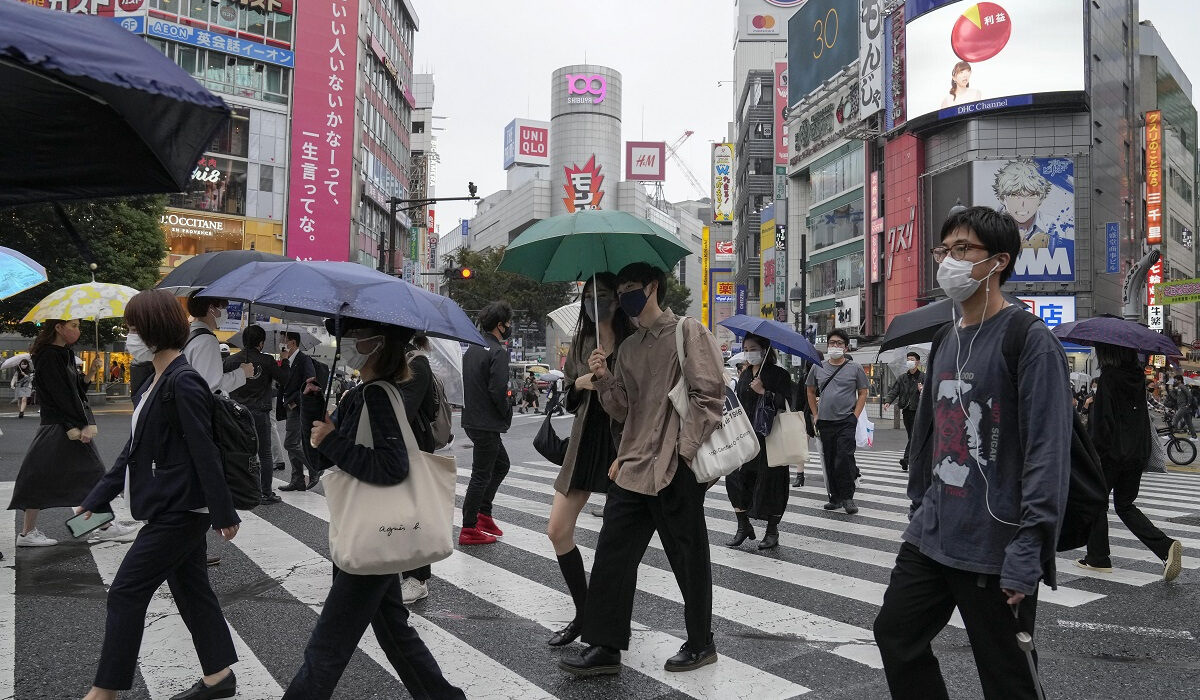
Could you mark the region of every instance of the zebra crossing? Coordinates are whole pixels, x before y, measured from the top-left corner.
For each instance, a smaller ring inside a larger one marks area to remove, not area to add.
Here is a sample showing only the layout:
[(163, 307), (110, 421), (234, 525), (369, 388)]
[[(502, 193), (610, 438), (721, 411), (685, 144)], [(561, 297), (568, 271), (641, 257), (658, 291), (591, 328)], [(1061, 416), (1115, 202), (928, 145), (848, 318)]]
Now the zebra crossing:
[[(907, 519), (906, 476), (897, 469), (899, 451), (861, 450), (856, 516), (822, 510), (825, 494), (818, 454), (806, 464), (807, 486), (793, 490), (776, 551), (724, 547), (737, 526), (722, 483), (706, 494), (713, 577), (713, 623), (721, 662), (690, 673), (666, 673), (661, 664), (683, 644), (682, 598), (656, 536), (639, 571), (633, 635), (620, 677), (581, 682), (567, 677), (555, 668), (560, 652), (545, 646), (545, 639), (575, 613), (545, 533), (558, 467), (543, 461), (515, 462), (495, 501), (495, 516), (506, 532), (499, 545), (457, 549), (449, 559), (434, 565), (430, 598), (412, 605), (412, 621), (449, 678), (471, 698), (672, 697), (713, 698), (878, 697), (886, 691), (871, 629)], [(324, 496), (314, 491), (283, 493), (284, 504), (247, 513), (237, 539), (216, 547), (226, 561), (212, 572), (238, 652), (239, 699), (279, 698), (299, 664), (301, 651), (328, 591), (331, 567), (324, 533), (329, 514)], [(0, 520), (0, 698), (79, 697), (88, 685), (102, 627), (89, 630), (96, 644), (64, 652), (84, 656), (73, 676), (32, 678), (23, 663), (31, 632), (18, 624), (56, 601), (25, 584), (58, 553), (82, 552), (82, 546), (14, 551), (14, 517)], [(1038, 627), (1042, 635), (1101, 623), (1069, 619), (1089, 609), (1119, 610), (1125, 597), (1161, 582), (1161, 564), (1110, 514), (1114, 573), (1105, 575), (1076, 568), (1069, 552), (1058, 557), (1059, 589), (1040, 591), (1041, 614), (1064, 619)], [(164, 586), (150, 603), (135, 690), (122, 697), (164, 699), (192, 685), (199, 671), (188, 632)], [(1144, 478), (1139, 505), (1166, 533), (1185, 543), (1184, 580), (1200, 565), (1200, 526), (1172, 521), (1200, 510), (1200, 475), (1150, 474)], [(366, 631), (339, 697), (407, 697), (373, 632)], [(94, 577), (100, 584), (74, 604), (89, 619), (103, 621), (104, 595), (129, 544), (105, 543), (87, 547), (87, 561), (72, 561), (76, 578)], [(576, 530), (579, 548), (589, 571), (601, 522), (584, 510)], [(966, 642), (957, 613), (945, 637), (960, 645)], [(456, 492), (461, 499), (469, 479), (469, 464), (461, 464)], [(10, 483), (0, 483), (0, 500), (12, 493)], [(947, 663), (968, 663), (967, 656)]]

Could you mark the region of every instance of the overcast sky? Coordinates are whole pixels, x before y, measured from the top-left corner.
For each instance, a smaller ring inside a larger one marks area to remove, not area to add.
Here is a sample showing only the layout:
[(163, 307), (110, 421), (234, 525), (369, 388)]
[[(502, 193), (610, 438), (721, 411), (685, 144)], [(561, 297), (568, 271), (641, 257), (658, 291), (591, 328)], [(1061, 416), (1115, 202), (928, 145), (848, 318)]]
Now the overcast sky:
[[(503, 127), (515, 117), (549, 120), (550, 78), (556, 67), (587, 62), (613, 67), (623, 75), (623, 140), (661, 140), (671, 143), (687, 130), (696, 132), (679, 151), (689, 168), (706, 186), (710, 143), (724, 138), (733, 110), (732, 83), (717, 84), (733, 78), (732, 55), (737, 12), (733, 0), (602, 0), (589, 3), (544, 0), (413, 0), (421, 23), (414, 52), (416, 73), (434, 73), (436, 86), (434, 114), (446, 118), (434, 120), (441, 159), (437, 183), (438, 196), (466, 196), (466, 181), (475, 181), (482, 197), (505, 188), (506, 178), (502, 167)], [(1193, 102), (1200, 90), (1200, 44), (1194, 35), (1200, 23), (1200, 0), (1140, 0), (1142, 18), (1151, 20), (1194, 85)], [(475, 212), (472, 203), (447, 203), (437, 207), (439, 230), (443, 234)], [(671, 162), (664, 187), (668, 200), (677, 201), (700, 196)]]

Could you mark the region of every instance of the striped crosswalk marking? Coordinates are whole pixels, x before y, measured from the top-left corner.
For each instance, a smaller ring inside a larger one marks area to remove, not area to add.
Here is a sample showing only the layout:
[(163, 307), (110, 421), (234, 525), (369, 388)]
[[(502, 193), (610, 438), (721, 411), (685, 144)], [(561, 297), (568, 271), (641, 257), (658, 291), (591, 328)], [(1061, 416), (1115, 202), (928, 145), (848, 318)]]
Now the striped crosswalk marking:
[[(16, 621), (16, 555), (15, 538), (16, 534), (15, 517), (0, 517), (0, 551), (4, 558), (0, 563), (0, 700), (11, 700), (15, 693)], [(6, 506), (12, 499), (14, 482), (1, 482), (0, 487), (0, 501)]]

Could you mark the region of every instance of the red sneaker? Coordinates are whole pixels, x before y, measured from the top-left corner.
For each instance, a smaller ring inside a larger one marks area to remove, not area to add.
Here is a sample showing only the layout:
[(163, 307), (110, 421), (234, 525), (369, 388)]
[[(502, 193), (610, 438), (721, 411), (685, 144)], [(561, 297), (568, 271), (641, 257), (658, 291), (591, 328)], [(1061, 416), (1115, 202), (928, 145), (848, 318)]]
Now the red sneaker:
[(459, 542), (460, 545), (479, 545), (496, 543), (497, 539), (493, 536), (484, 532), (477, 528), (467, 528), (463, 527), (460, 533)]
[(477, 528), (483, 532), (496, 537), (503, 536), (503, 533), (497, 525), (491, 516), (482, 514), (477, 514)]

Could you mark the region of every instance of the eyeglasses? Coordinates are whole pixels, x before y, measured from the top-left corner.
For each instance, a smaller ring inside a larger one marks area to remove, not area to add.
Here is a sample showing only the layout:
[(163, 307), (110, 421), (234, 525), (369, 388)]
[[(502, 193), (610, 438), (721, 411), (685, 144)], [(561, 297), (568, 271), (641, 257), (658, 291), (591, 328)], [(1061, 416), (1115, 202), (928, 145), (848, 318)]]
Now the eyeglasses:
[(954, 259), (961, 261), (965, 259), (968, 251), (975, 249), (987, 251), (987, 247), (979, 244), (963, 243), (958, 243), (951, 247), (941, 246), (937, 246), (930, 249), (930, 252), (937, 263), (943, 262), (948, 255)]
[(845, 348), (846, 344), (841, 341), (827, 341), (827, 347), (838, 347)]

